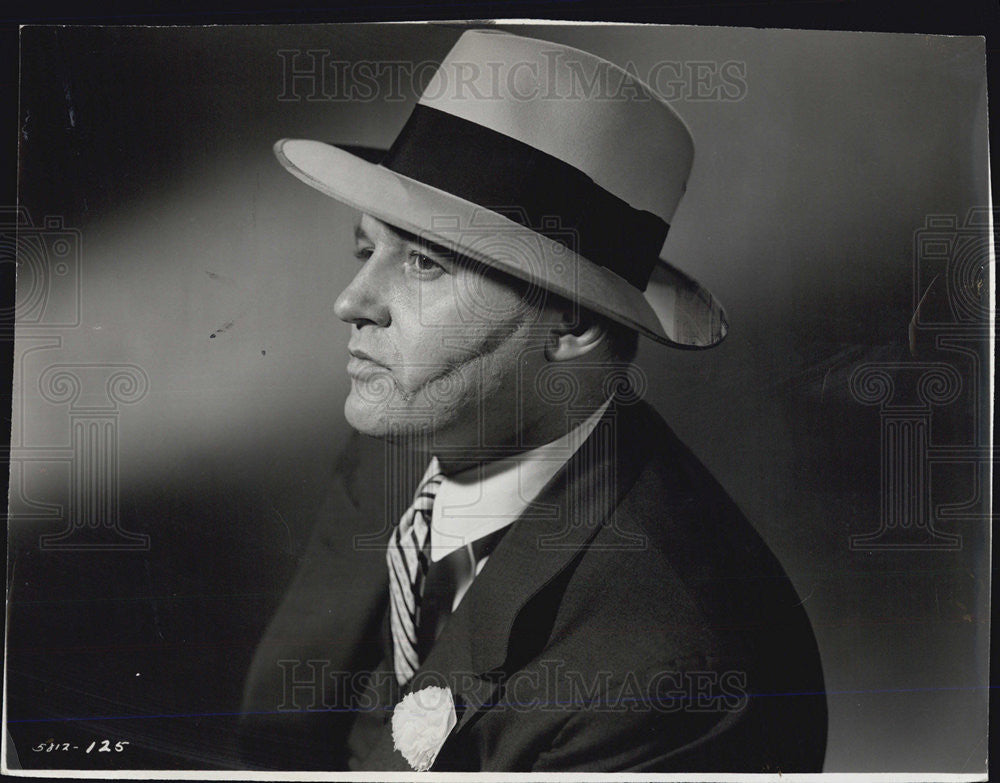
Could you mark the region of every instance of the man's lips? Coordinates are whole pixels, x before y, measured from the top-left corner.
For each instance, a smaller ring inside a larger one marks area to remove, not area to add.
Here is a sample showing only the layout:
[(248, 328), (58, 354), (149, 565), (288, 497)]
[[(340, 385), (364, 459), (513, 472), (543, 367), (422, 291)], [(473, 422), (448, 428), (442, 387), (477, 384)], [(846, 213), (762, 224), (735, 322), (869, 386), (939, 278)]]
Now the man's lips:
[(351, 376), (359, 379), (376, 375), (381, 375), (388, 374), (390, 371), (387, 366), (376, 360), (364, 351), (357, 349), (349, 349), (350, 358), (347, 364), (347, 373)]

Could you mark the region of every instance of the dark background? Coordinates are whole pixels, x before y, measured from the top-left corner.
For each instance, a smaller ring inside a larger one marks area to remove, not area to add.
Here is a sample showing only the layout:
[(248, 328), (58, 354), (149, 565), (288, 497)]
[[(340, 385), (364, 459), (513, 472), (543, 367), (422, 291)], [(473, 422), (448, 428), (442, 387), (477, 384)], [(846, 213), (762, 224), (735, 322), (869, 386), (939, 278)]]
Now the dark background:
[[(8, 675), (8, 725), (24, 765), (74, 766), (28, 750), (36, 742), (129, 739), (134, 747), (121, 757), (84, 763), (160, 768), (232, 766), (232, 729), (241, 680), (256, 640), (293, 570), (345, 427), (341, 419), (345, 333), (330, 308), (350, 269), (335, 262), (353, 215), (294, 181), (272, 161), (270, 143), (283, 134), (371, 144), (391, 141), (410, 103), (281, 102), (280, 47), (332, 49), (338, 59), (440, 59), (460, 30), (444, 27), (349, 31), (306, 29), (28, 30), (22, 55), (21, 201), (37, 224), (48, 214), (81, 231), (83, 316), (79, 327), (59, 331), (60, 348), (24, 354), (39, 331), (18, 334), (24, 365), (15, 445), (66, 443), (67, 413), (34, 392), (41, 369), (58, 361), (133, 362), (148, 372), (151, 392), (119, 415), (123, 525), (152, 536), (149, 552), (55, 552), (39, 550), (38, 535), (65, 527), (59, 517), (13, 520)], [(907, 328), (913, 308), (913, 236), (929, 214), (963, 215), (986, 200), (982, 42), (892, 36), (839, 36), (746, 30), (597, 30), (532, 28), (528, 34), (581, 46), (615, 60), (746, 61), (748, 94), (739, 102), (679, 100), (674, 106), (692, 128), (698, 149), (691, 186), (666, 246), (668, 256), (703, 280), (727, 304), (734, 332), (715, 352), (686, 355), (644, 344), (639, 361), (649, 378), (650, 399), (722, 480), (784, 562), (810, 610), (826, 665), (832, 713), (828, 770), (982, 770), (985, 753), (986, 520), (942, 525), (965, 539), (958, 552), (851, 550), (848, 537), (879, 526), (879, 415), (850, 397), (846, 379), (861, 362), (908, 360)], [(935, 419), (934, 442), (969, 443), (973, 402), (967, 393)], [(55, 461), (19, 478), (36, 499), (58, 504), (67, 480)], [(934, 485), (937, 502), (969, 494), (972, 476), (957, 469)], [(970, 365), (936, 354), (971, 380)]]

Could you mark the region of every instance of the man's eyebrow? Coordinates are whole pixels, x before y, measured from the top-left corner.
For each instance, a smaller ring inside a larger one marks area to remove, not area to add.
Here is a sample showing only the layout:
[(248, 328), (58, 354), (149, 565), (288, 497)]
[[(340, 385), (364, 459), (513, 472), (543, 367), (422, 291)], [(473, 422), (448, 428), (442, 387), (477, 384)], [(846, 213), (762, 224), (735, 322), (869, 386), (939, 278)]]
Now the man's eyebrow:
[(456, 257), (457, 254), (451, 249), (435, 242), (426, 237), (396, 227), (392, 227), (393, 231), (405, 240), (411, 243), (419, 246), (439, 256), (446, 257)]
[[(399, 227), (387, 224), (388, 230), (404, 241), (418, 245), (438, 256), (459, 261), (466, 260), (454, 251), (447, 247)], [(360, 222), (354, 224), (354, 237), (356, 242), (369, 242), (373, 241)]]
[(404, 241), (417, 245), (435, 254), (446, 258), (451, 257), (456, 257), (457, 254), (451, 249), (443, 245), (436, 243), (428, 238), (394, 225), (388, 225), (390, 231)]
[(417, 237), (414, 241), (425, 249), (438, 256), (458, 260), (459, 256), (451, 249), (427, 239)]

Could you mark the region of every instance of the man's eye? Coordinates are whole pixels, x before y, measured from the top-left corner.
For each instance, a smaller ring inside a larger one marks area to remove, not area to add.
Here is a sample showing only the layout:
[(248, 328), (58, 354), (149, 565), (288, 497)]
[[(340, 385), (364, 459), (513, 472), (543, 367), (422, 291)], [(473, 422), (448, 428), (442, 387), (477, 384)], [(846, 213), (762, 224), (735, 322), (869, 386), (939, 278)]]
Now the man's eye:
[(410, 263), (415, 270), (422, 273), (426, 273), (443, 272), (444, 270), (442, 266), (428, 256), (418, 251), (411, 251), (409, 255)]
[(368, 247), (360, 247), (355, 250), (354, 255), (356, 259), (362, 260), (366, 260), (371, 257), (375, 249)]

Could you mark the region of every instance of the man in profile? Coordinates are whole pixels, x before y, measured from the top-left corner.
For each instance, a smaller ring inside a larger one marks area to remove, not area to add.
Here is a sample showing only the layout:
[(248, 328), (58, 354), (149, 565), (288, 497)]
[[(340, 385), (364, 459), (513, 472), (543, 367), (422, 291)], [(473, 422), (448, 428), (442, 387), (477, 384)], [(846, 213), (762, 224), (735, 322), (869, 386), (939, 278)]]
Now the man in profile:
[[(821, 771), (826, 739), (826, 709), (817, 644), (799, 598), (772, 554), (728, 496), (641, 396), (642, 378), (630, 364), (640, 335), (673, 348), (707, 348), (723, 340), (728, 326), (713, 295), (658, 256), (693, 163), (693, 141), (679, 116), (644, 84), (619, 67), (571, 47), (490, 31), (464, 33), (431, 81), (393, 146), (378, 164), (319, 141), (283, 140), (274, 145), (279, 160), (293, 175), (360, 212), (355, 234), (356, 274), (333, 308), (351, 328), (347, 420), (355, 430), (299, 571), (257, 651), (245, 691), (243, 737), (249, 763), (272, 768), (368, 770), (782, 772)], [(570, 95), (579, 72), (602, 73), (615, 97)]]

